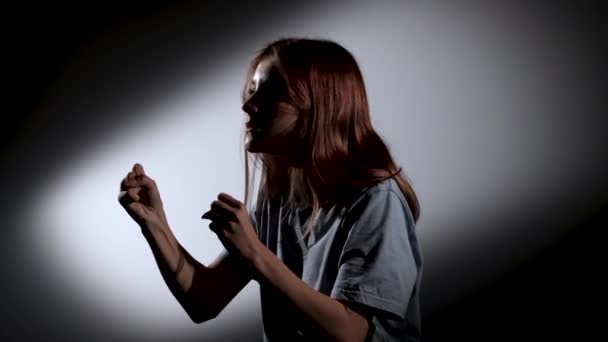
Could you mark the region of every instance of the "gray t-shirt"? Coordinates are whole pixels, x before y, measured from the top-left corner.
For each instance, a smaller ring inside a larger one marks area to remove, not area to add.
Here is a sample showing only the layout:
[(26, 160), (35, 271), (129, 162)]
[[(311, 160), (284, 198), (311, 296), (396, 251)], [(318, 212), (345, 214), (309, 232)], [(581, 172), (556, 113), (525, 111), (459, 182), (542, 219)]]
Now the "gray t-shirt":
[[(277, 203), (266, 201), (250, 216), (261, 241), (286, 264), (288, 268), (314, 289), (333, 298), (348, 301), (364, 307), (372, 315), (367, 341), (420, 341), (420, 325), (419, 294), (422, 266), (422, 258), (415, 231), (415, 223), (408, 205), (395, 180), (390, 178), (364, 190), (347, 208), (322, 210), (316, 225), (306, 238), (302, 239), (304, 222), (311, 209), (286, 208)], [(290, 311), (287, 299), (268, 285), (260, 284), (264, 341), (302, 341), (313, 340), (302, 335), (297, 328), (298, 322)]]

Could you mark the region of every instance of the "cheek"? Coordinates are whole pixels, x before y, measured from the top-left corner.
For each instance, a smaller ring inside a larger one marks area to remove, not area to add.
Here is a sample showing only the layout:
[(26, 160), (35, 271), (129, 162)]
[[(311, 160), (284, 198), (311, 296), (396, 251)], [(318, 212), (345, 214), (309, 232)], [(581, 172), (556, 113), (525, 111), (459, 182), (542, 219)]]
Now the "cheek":
[(280, 137), (284, 137), (289, 135), (294, 129), (296, 124), (297, 118), (293, 117), (285, 116), (280, 116), (274, 120), (268, 132), (269, 136)]
[(284, 103), (280, 103), (278, 106), (276, 113), (277, 113), (273, 119), (268, 132), (270, 136), (287, 136), (291, 134), (296, 128), (297, 121), (298, 117), (298, 111), (292, 106), (288, 104)]

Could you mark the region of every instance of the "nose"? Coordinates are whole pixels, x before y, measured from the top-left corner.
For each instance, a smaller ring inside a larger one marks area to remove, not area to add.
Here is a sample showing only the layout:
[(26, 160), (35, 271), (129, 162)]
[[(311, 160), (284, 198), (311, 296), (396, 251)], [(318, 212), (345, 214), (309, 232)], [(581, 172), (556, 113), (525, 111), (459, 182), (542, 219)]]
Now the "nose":
[(257, 112), (258, 111), (258, 107), (250, 101), (248, 101), (242, 106), (242, 110), (251, 115)]

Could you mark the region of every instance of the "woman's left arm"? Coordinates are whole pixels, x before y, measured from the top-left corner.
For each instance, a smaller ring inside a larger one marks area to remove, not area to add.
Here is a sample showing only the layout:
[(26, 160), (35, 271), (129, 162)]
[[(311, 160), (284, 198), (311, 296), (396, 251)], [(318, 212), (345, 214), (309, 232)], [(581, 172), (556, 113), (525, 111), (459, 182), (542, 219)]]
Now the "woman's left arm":
[(239, 201), (224, 193), (220, 193), (217, 200), (211, 204), (211, 209), (204, 214), (202, 218), (212, 220), (209, 227), (214, 231), (228, 252), (239, 255), (244, 262), (249, 266), (253, 273), (253, 278), (259, 282), (270, 286), (283, 294), (297, 312), (307, 323), (302, 329), (306, 333), (321, 335), (334, 341), (364, 341), (367, 335), (369, 324), (365, 317), (345, 304), (313, 289), (292, 272), (287, 266), (258, 239), (245, 206)]
[(260, 242), (251, 257), (252, 263), (258, 276), (258, 281), (268, 284), (283, 294), (298, 312), (300, 316), (306, 320), (309, 328), (314, 329), (314, 333), (325, 335), (335, 341), (364, 341), (368, 331), (368, 319), (341, 302), (317, 291), (304, 282), (298, 277), (273, 253)]

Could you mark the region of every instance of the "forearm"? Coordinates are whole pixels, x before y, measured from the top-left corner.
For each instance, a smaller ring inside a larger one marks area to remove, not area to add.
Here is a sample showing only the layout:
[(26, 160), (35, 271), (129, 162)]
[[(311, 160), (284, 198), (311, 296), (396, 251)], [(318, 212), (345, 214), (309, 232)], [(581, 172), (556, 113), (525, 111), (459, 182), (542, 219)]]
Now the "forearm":
[[(171, 292), (188, 314), (193, 321), (197, 322), (201, 322), (214, 317), (216, 309), (205, 296), (209, 292), (199, 288), (193, 290), (194, 277), (203, 278), (208, 276), (208, 268), (204, 265), (198, 262), (180, 245), (169, 227), (156, 227), (142, 228), (142, 232), (149, 244), (159, 269), (164, 280)], [(184, 257), (183, 264), (178, 273), (175, 272), (179, 262), (180, 254)], [(198, 281), (199, 284), (209, 283), (209, 281)]]
[(255, 254), (253, 262), (258, 274), (258, 281), (274, 288), (284, 295), (296, 310), (299, 317), (305, 320), (306, 325), (302, 326), (304, 333), (315, 335), (322, 335), (335, 341), (353, 341), (354, 336), (349, 335), (351, 331), (349, 316), (343, 304), (336, 300), (315, 290), (305, 283), (298, 277), (279, 259), (269, 250), (262, 245)]
[(185, 258), (181, 267), (178, 273), (176, 273), (180, 257), (184, 255), (185, 250), (181, 246), (168, 226), (166, 227), (157, 227), (143, 228), (142, 233), (150, 245), (158, 266), (165, 280), (169, 282), (182, 292), (186, 292), (191, 288), (193, 276), (195, 266), (189, 258)]

